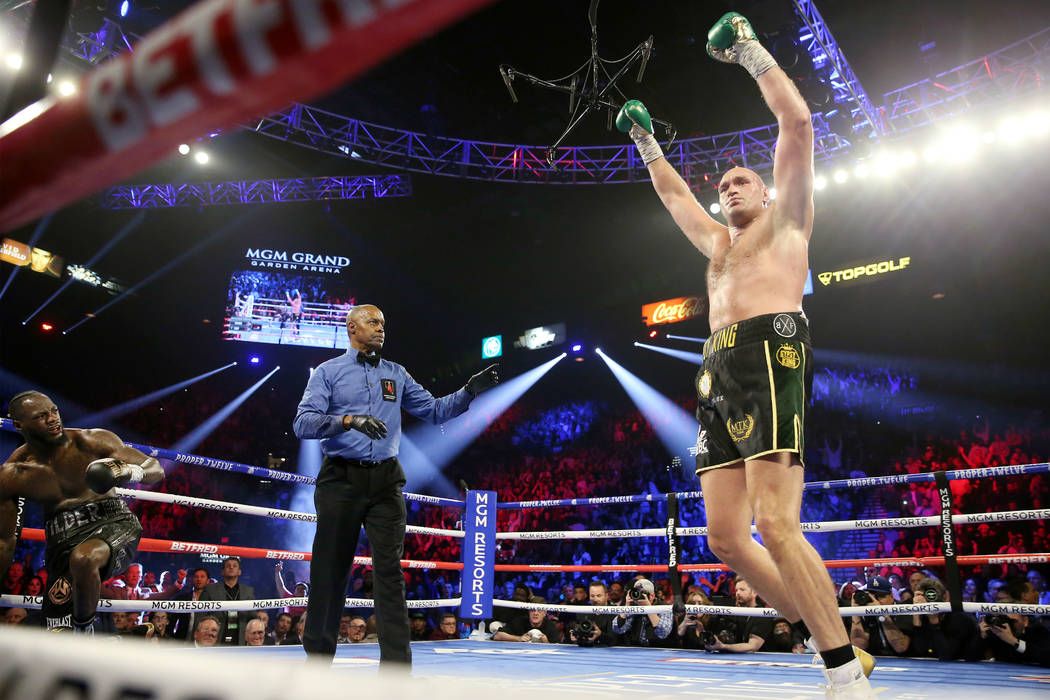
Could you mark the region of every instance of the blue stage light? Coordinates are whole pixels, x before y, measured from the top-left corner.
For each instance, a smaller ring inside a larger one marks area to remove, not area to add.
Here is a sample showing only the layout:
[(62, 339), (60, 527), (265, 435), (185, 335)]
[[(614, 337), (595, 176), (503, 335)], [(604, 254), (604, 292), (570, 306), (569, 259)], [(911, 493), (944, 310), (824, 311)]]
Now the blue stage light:
[(123, 19), (128, 14), (129, 8), (129, 4), (130, 6), (129, 0), (124, 0), (120, 6), (120, 15)]
[(599, 356), (605, 361), (609, 368), (650, 425), (669, 454), (686, 460), (691, 456), (690, 447), (694, 447), (697, 440), (698, 424), (694, 417), (598, 349)]
[(454, 496), (457, 491), (442, 471), (507, 409), (567, 354), (563, 353), (541, 365), (503, 382), (474, 399), (468, 412), (439, 427), (424, 422), (411, 427), (402, 434), (401, 462), (407, 479), (407, 490), (441, 495)]
[(218, 411), (173, 444), (172, 449), (183, 452), (190, 452), (202, 442), (256, 391), (272, 377), (281, 367), (277, 366), (266, 375), (224, 406)]
[(162, 398), (231, 367), (238, 363), (233, 362), (194, 377), (122, 403), (87, 415), (82, 415), (76, 418), (77, 424), (98, 427), (108, 427), (115, 426), (116, 419), (133, 411), (144, 407)]
[(638, 342), (634, 342), (634, 346), (643, 348), (667, 355), (698, 365), (703, 364), (703, 358), (701, 352), (689, 352), (676, 349), (661, 347)]
[(577, 353), (581, 351), (582, 349), (582, 345), (580, 344), (574, 344), (572, 347), (572, 352)]
[(249, 362), (252, 364), (258, 364), (261, 362), (261, 358), (258, 356), (253, 356), (255, 355), (251, 356)]

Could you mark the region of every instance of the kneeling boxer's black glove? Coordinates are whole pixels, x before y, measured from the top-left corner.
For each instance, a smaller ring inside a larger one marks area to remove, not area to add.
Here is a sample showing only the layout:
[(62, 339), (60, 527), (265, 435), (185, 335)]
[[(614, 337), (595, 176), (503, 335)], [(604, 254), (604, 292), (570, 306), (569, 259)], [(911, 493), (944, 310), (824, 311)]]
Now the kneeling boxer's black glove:
[(93, 461), (88, 465), (85, 475), (85, 480), (89, 488), (100, 494), (106, 493), (115, 486), (123, 484), (142, 481), (145, 472), (140, 465), (126, 463), (121, 460), (113, 458), (105, 458)]

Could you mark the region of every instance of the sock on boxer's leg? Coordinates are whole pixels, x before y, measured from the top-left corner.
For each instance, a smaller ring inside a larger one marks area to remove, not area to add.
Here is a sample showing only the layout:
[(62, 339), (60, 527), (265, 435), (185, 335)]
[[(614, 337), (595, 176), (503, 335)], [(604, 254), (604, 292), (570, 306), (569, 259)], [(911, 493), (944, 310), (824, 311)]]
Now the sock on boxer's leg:
[(832, 669), (845, 665), (856, 658), (852, 644), (848, 644), (837, 648), (821, 651), (820, 655), (824, 662), (826, 669)]
[(94, 635), (94, 623), (96, 618), (93, 614), (88, 620), (84, 621), (78, 620), (74, 615), (72, 618), (72, 625), (74, 634), (79, 634)]

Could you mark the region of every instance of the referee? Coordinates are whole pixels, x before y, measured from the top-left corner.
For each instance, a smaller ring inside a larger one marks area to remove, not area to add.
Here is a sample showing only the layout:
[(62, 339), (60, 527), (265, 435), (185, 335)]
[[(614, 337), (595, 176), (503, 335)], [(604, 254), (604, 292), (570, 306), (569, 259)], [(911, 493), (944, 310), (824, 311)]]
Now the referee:
[(438, 425), (465, 412), (474, 397), (498, 383), (498, 365), (492, 365), (470, 379), (464, 388), (437, 400), (400, 365), (380, 357), (385, 338), (385, 317), (380, 309), (370, 304), (352, 307), (346, 320), (350, 346), (345, 354), (322, 363), (312, 373), (294, 419), (294, 432), (299, 439), (319, 439), (324, 456), (314, 494), (317, 522), (311, 560), (311, 583), (303, 645), (309, 655), (331, 660), (335, 653), (338, 628), (361, 526), (365, 526), (373, 560), (375, 611), (381, 656), (379, 664), (388, 668), (409, 667), (411, 656), (404, 578), (400, 564), (406, 525), (406, 509), (402, 491), (406, 478), (397, 457), (401, 434), (401, 410)]

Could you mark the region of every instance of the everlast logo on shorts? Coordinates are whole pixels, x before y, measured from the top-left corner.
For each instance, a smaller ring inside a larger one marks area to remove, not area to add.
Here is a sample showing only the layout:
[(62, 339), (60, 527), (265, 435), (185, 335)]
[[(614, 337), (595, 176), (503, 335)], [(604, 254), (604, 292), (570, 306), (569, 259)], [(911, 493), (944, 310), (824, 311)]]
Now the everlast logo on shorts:
[(737, 421), (727, 420), (727, 430), (734, 442), (738, 442), (748, 438), (752, 433), (754, 425), (754, 418), (749, 414), (744, 414), (743, 418)]
[(800, 366), (801, 362), (800, 356), (795, 347), (787, 343), (783, 343), (777, 351), (776, 356), (779, 363), (783, 366), (790, 369), (796, 369)]
[(62, 605), (69, 601), (71, 597), (72, 588), (69, 580), (64, 576), (57, 579), (50, 587), (48, 593), (48, 597), (53, 604), (57, 605)]
[(721, 350), (734, 347), (736, 342), (738, 323), (716, 331), (708, 340), (704, 346), (704, 355), (708, 356), (713, 353)]

